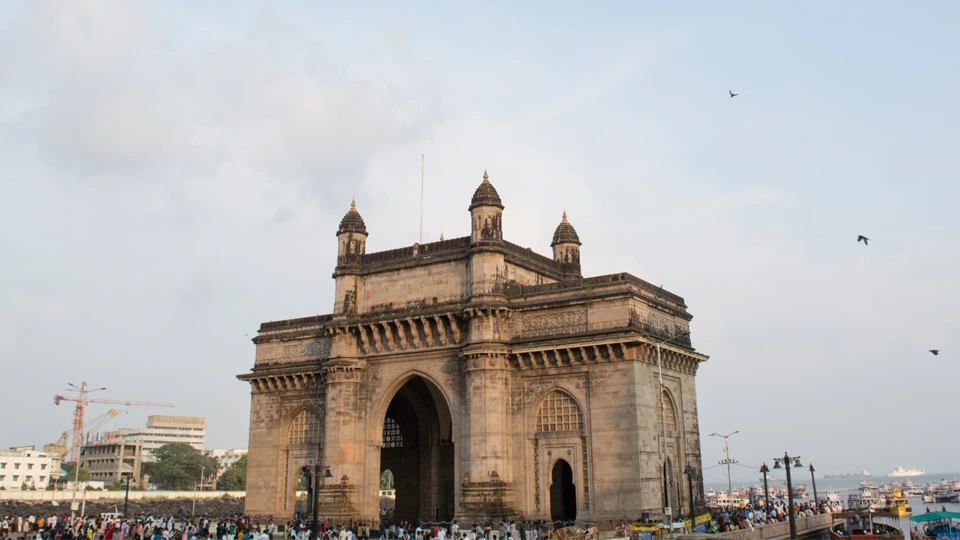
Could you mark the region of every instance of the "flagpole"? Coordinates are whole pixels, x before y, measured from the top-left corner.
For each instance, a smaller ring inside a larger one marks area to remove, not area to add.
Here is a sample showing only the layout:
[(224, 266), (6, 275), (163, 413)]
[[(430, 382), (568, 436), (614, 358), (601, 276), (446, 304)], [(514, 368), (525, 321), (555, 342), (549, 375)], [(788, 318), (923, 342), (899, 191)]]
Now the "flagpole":
[(423, 211), (424, 189), (424, 154), (421, 154), (421, 192), (420, 225), (420, 229), (419, 242), (421, 245), (423, 241), (422, 237), (423, 227)]

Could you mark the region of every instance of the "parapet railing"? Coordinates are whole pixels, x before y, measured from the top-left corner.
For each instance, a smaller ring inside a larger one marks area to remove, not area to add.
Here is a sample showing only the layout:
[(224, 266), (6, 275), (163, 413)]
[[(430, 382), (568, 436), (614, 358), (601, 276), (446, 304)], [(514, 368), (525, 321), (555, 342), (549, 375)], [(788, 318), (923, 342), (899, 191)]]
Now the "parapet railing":
[[(677, 540), (702, 540), (711, 539), (736, 540), (770, 540), (790, 536), (789, 521), (785, 521), (766, 525), (756, 526), (752, 529), (746, 529), (715, 534), (696, 534), (680, 535)], [(811, 531), (826, 528), (833, 524), (833, 516), (829, 513), (796, 518), (797, 532), (799, 536)]]

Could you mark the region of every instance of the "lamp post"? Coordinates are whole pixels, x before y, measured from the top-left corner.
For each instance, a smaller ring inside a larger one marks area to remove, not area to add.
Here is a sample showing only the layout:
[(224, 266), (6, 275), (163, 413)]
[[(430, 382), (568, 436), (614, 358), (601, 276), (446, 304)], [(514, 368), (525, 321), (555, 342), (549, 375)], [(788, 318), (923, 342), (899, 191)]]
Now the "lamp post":
[(126, 491), (124, 505), (124, 518), (127, 518), (129, 494), (130, 484), (130, 476), (126, 476)]
[(657, 356), (658, 374), (658, 378), (660, 394), (661, 438), (661, 465), (663, 481), (664, 523), (670, 525), (670, 498), (668, 484), (666, 449), (665, 401), (661, 355), (661, 345), (682, 337), (689, 335), (689, 331), (688, 331), (654, 343)]
[(729, 455), (728, 438), (740, 432), (736, 430), (729, 434), (723, 435), (715, 432), (710, 434), (710, 436), (715, 436), (722, 437), (725, 442), (724, 450), (725, 454), (725, 459), (718, 462), (721, 465), (726, 464), (728, 476), (728, 503), (732, 508), (732, 499), (733, 495), (731, 470), (730, 465), (738, 462), (735, 460), (731, 460)]
[(763, 474), (764, 486), (764, 491), (765, 507), (764, 505), (765, 518), (764, 523), (769, 517), (770, 506), (769, 499), (769, 495), (767, 478), (767, 474), (770, 470), (764, 461), (759, 471)]
[(790, 456), (785, 452), (783, 458), (774, 458), (774, 469), (785, 468), (788, 494), (788, 515), (791, 540), (797, 540), (797, 534), (795, 513), (792, 490), (791, 470), (791, 461), (794, 468), (802, 468), (799, 456)]
[[(192, 515), (195, 516), (195, 512), (197, 499), (197, 489), (195, 486), (195, 494), (192, 507)], [(201, 466), (201, 476), (199, 486), (199, 491), (202, 491), (202, 487), (204, 479), (204, 474), (205, 468)]]
[(691, 526), (693, 526), (696, 513), (696, 510), (693, 487), (693, 477), (696, 472), (695, 468), (687, 464), (683, 472), (687, 475), (688, 485), (688, 489), (690, 512), (691, 522)]
[(809, 466), (809, 470), (811, 474), (811, 477), (814, 495), (814, 508), (817, 509), (820, 507), (818, 502), (816, 485), (814, 472), (815, 472), (814, 465), (813, 467), (812, 462)]
[[(319, 485), (316, 485), (313, 491), (312, 511), (311, 538), (315, 540), (318, 536), (319, 526), (318, 521)], [(326, 465), (324, 467), (325, 471), (322, 476), (325, 484), (325, 480), (333, 477), (330, 470), (330, 466)], [(314, 476), (315, 484), (319, 484), (321, 476), (318, 471)]]

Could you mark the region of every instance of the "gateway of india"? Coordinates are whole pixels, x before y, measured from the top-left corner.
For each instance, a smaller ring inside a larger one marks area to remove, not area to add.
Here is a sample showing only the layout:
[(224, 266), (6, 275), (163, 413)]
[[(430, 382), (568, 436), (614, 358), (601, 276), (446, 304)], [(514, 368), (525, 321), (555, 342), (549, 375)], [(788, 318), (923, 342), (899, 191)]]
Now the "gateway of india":
[[(582, 277), (579, 238), (565, 213), (552, 238), (552, 258), (504, 240), (502, 228), (503, 203), (486, 172), (470, 203), (470, 235), (368, 254), (366, 225), (354, 203), (338, 225), (334, 307), (330, 314), (263, 323), (257, 336), (254, 369), (237, 377), (251, 385), (246, 514), (287, 518), (294, 515), (298, 482), (304, 471), (312, 476), (310, 496), (322, 520), (379, 522), (381, 475), (389, 470), (395, 480), (395, 520), (483, 522), (493, 519), (596, 520), (663, 516), (667, 490), (674, 515), (690, 512), (690, 492), (701, 508), (703, 494), (695, 374), (707, 356), (694, 351), (689, 338), (690, 315), (682, 298), (627, 273)], [(663, 393), (659, 392), (658, 342), (662, 367)]]

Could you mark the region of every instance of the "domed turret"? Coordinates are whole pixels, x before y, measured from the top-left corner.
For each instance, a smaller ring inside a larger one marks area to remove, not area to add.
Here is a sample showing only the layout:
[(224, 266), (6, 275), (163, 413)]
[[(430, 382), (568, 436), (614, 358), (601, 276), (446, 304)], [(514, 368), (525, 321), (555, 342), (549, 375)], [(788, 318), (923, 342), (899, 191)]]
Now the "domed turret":
[(496, 207), (502, 210), (504, 207), (498, 193), (494, 187), (489, 181), (489, 178), (486, 169), (483, 176), (483, 181), (475, 191), (468, 210), (472, 211), (474, 208), (488, 206)]
[(568, 221), (566, 212), (564, 211), (561, 222), (557, 227), (554, 233), (551, 246), (553, 248), (554, 258), (557, 262), (564, 264), (564, 272), (579, 277), (580, 273), (580, 246), (582, 245), (576, 232), (572, 224)]
[(351, 262), (357, 259), (365, 253), (365, 242), (368, 236), (364, 220), (357, 210), (355, 201), (352, 201), (350, 209), (341, 220), (339, 228), (337, 232), (338, 242), (338, 263), (342, 264)]
[(352, 232), (367, 235), (367, 232), (363, 218), (356, 209), (356, 205), (355, 200), (352, 200), (350, 209), (341, 220), (337, 235), (339, 235)]
[(496, 190), (489, 180), (489, 176), (485, 170), (481, 185), (476, 189), (468, 209), (471, 213), (472, 227), (471, 239), (473, 243), (481, 241), (498, 241), (502, 239), (502, 228), (501, 223), (502, 211), (504, 207)]

